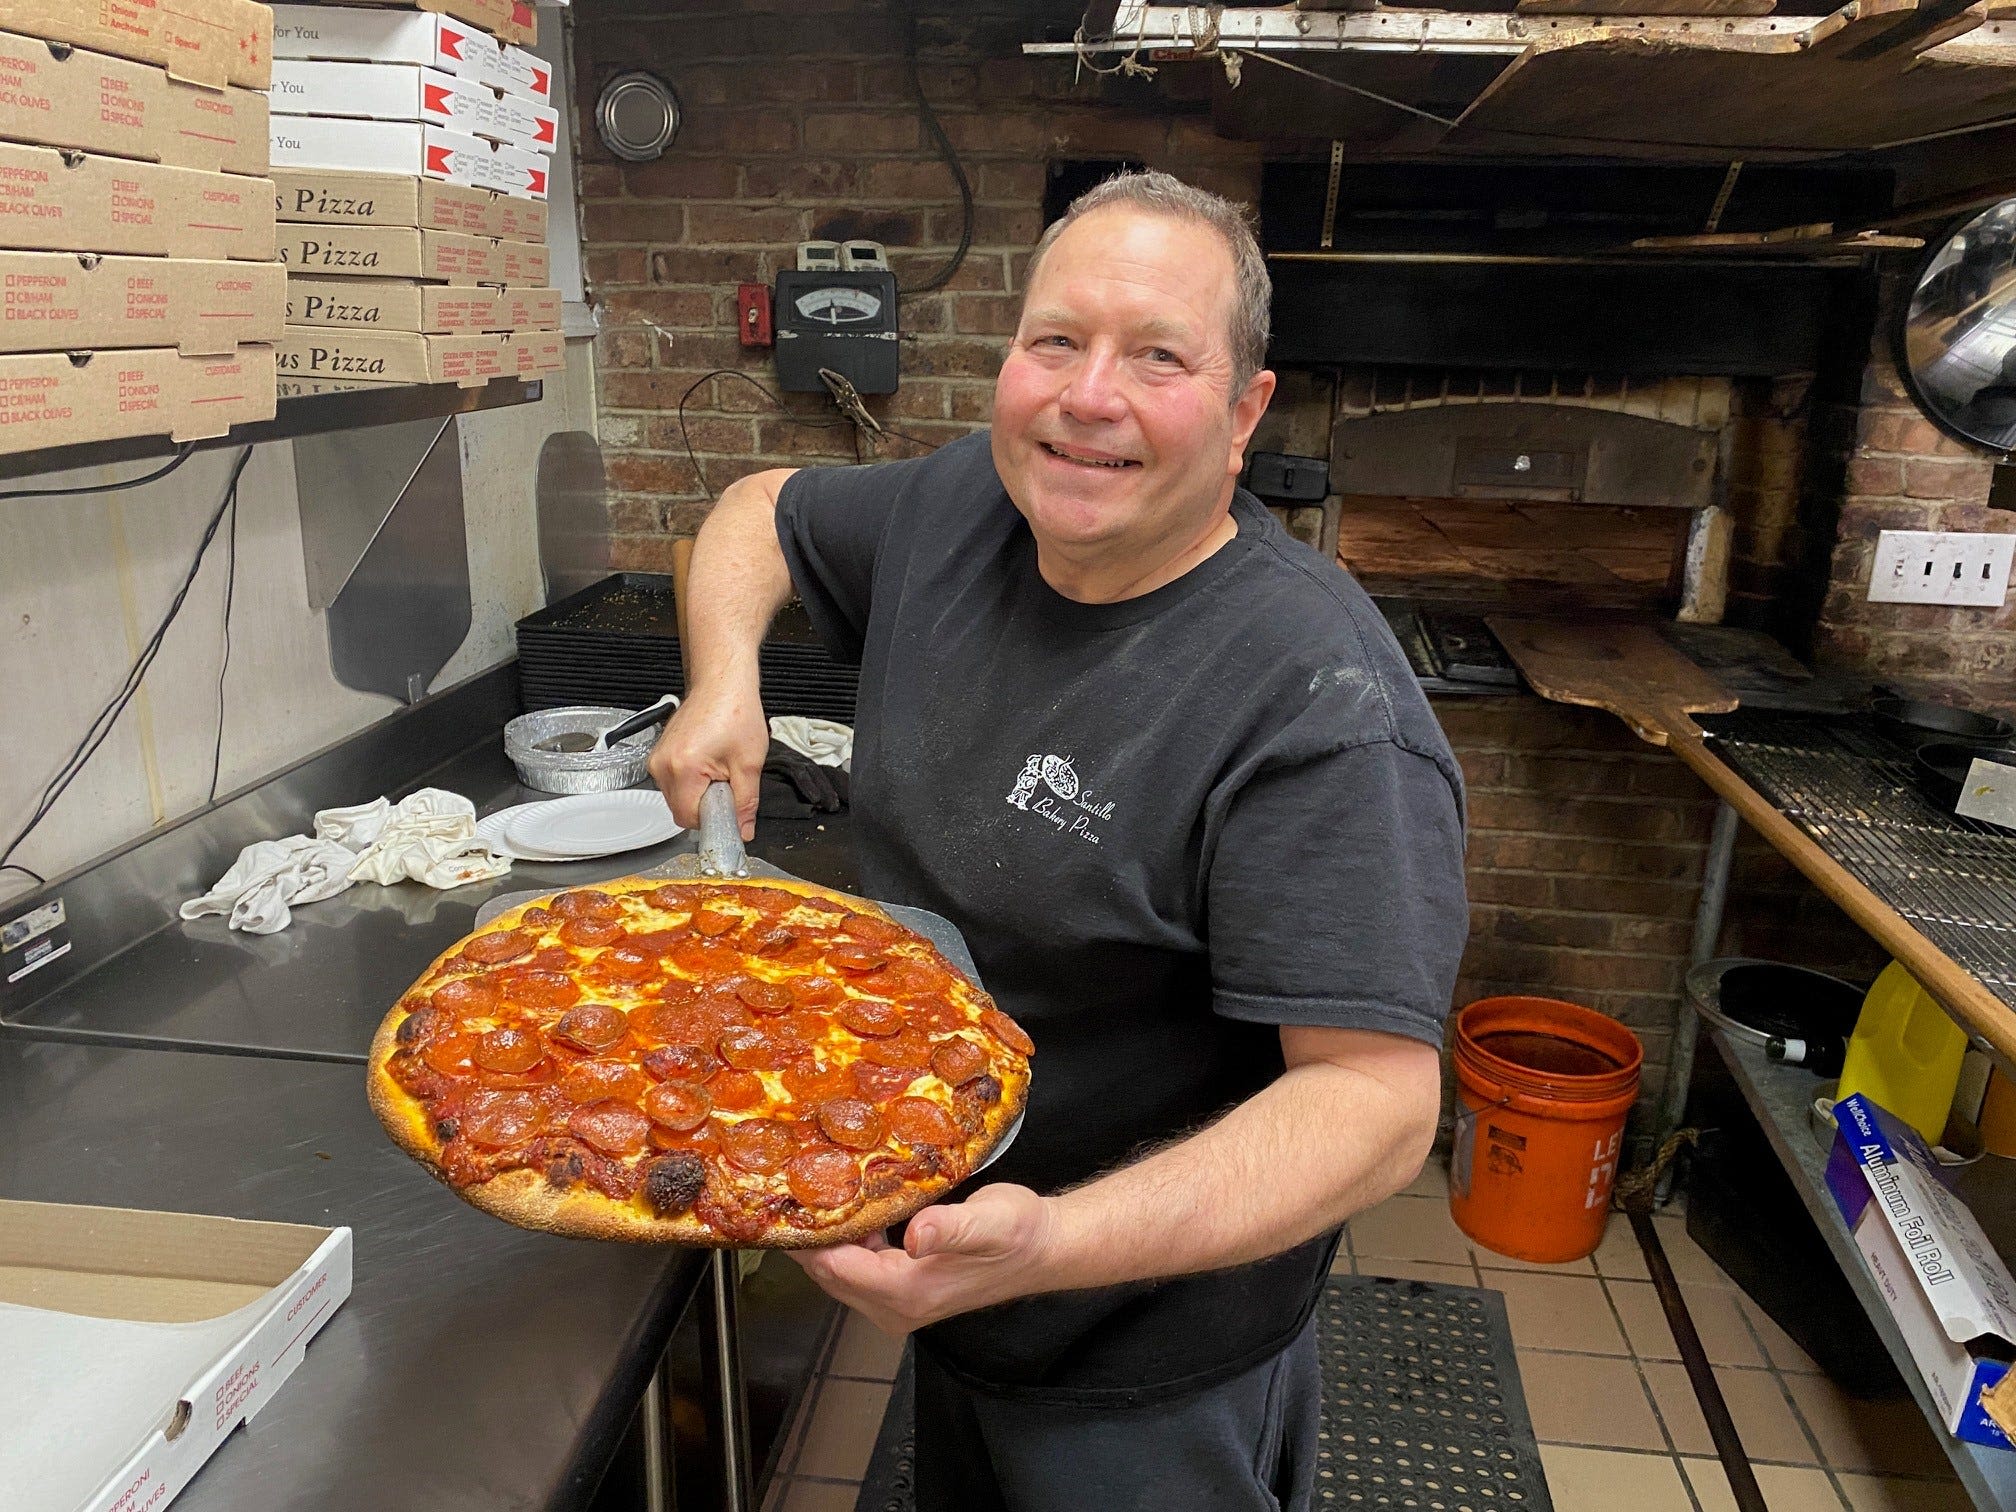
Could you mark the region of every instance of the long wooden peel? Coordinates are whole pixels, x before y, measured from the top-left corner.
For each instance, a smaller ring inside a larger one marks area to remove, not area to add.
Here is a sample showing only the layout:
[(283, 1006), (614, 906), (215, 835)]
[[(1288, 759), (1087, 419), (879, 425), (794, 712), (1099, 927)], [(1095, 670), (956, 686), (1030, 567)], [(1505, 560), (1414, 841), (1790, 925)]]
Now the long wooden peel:
[(1594, 624), (1490, 616), (1486, 621), (1537, 693), (1553, 701), (1602, 708), (1619, 715), (1643, 740), (1668, 748), (1747, 823), (1907, 969), (1967, 1030), (1985, 1040), (2008, 1066), (2016, 1069), (2016, 1012), (1950, 958), (1716, 755), (1689, 714), (1733, 710), (1739, 701), (1648, 626), (1630, 623)]
[(1621, 717), (1642, 740), (1664, 747), (1673, 730), (1700, 732), (1688, 715), (1695, 712), (1727, 712), (1739, 706), (1735, 696), (1646, 624), (1622, 620), (1578, 621), (1491, 615), (1486, 622), (1537, 693), (1553, 701), (1604, 709)]

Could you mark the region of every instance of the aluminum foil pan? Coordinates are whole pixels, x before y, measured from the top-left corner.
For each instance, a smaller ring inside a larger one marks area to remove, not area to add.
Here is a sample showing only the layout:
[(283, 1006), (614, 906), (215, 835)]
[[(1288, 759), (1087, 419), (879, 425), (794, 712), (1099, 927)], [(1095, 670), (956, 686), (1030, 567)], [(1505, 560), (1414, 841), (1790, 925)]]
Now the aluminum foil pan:
[(522, 715), (508, 722), (504, 730), (505, 749), (526, 788), (562, 795), (606, 792), (634, 786), (646, 778), (648, 757), (659, 727), (642, 730), (603, 752), (560, 753), (536, 749), (537, 745), (563, 733), (584, 732), (592, 735), (619, 723), (635, 711), (612, 706), (568, 706)]

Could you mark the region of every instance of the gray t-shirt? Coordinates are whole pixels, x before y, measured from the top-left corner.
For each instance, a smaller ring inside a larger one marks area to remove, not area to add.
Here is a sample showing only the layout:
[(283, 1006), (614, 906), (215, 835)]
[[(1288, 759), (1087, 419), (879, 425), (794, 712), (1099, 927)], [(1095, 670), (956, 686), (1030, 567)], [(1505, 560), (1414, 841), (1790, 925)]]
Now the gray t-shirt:
[[(1249, 494), (1235, 495), (1236, 538), (1178, 580), (1137, 598), (1098, 606), (1065, 599), (1039, 575), (1034, 538), (1002, 488), (983, 432), (911, 462), (799, 471), (781, 491), (777, 528), (795, 586), (832, 653), (862, 666), (851, 789), (863, 892), (943, 913), (964, 931), (986, 987), (1036, 1041), (1029, 1109), (1016, 1144), (982, 1177), (1056, 1192), (1205, 1124), (1282, 1073), (1281, 1024), (1383, 1030), (1439, 1046), (1467, 928), (1459, 768), (1382, 617), (1346, 572), (1291, 538)], [(1041, 1400), (1124, 1403), (1177, 1395), (1224, 1379), (1287, 1344), (1309, 1315), (1335, 1245), (1334, 1233), (1258, 1264), (1164, 1282), (1033, 1298), (946, 1321), (920, 1336), (944, 1366), (977, 1388)]]

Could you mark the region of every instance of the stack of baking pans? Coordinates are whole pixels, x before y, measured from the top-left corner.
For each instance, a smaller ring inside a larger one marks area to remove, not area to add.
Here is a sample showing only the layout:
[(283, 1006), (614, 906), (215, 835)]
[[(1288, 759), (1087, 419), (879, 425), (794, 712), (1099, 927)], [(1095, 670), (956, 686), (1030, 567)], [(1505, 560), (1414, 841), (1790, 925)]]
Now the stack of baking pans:
[[(668, 691), (684, 695), (684, 683), (671, 577), (659, 574), (625, 573), (608, 578), (517, 622), (522, 705), (528, 712), (571, 704), (598, 704), (640, 709)], [(803, 610), (794, 604), (780, 615), (760, 651), (761, 688), (767, 713), (821, 717), (851, 724), (855, 715), (858, 669), (835, 662), (821, 646)]]

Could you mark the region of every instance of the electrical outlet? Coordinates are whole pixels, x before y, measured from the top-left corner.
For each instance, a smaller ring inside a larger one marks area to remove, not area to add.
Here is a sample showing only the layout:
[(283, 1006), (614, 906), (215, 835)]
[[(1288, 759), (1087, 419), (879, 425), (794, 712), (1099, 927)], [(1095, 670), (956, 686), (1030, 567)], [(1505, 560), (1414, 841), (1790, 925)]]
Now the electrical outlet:
[(1952, 607), (2000, 608), (2006, 599), (2016, 547), (2016, 534), (1885, 531), (1879, 533), (1868, 594), (1869, 601), (1936, 604)]

